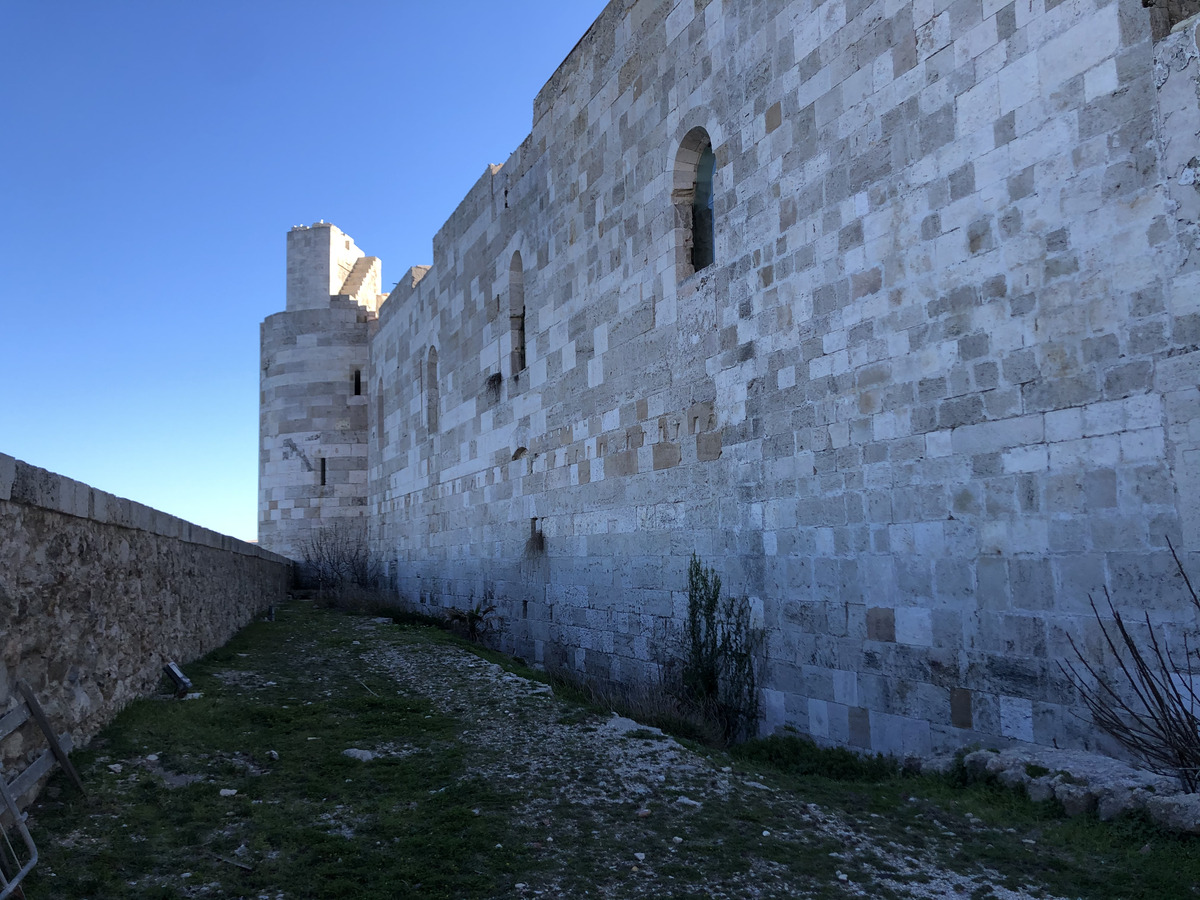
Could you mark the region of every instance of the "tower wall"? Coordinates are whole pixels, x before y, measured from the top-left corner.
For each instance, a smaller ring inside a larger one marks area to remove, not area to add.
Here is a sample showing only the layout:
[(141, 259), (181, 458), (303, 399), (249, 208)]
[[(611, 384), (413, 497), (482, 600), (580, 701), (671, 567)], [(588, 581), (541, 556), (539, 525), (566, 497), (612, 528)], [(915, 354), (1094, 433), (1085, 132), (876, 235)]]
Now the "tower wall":
[(339, 519), (360, 517), (365, 513), (368, 341), (373, 330), (379, 283), (379, 261), (367, 257), (336, 227), (323, 223), (289, 232), (287, 310), (267, 318), (261, 325), (259, 541), (264, 548), (301, 561), (313, 529)]

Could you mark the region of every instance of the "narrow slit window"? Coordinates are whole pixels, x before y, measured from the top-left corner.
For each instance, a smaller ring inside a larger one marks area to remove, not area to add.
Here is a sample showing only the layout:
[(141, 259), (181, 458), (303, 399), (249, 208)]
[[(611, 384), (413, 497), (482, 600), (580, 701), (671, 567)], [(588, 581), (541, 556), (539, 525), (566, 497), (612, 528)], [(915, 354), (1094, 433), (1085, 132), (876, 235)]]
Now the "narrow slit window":
[(692, 265), (695, 272), (708, 267), (714, 262), (713, 178), (715, 166), (715, 156), (709, 143), (702, 150), (697, 171), (694, 191), (692, 220), (693, 225)]
[(362, 391), (362, 384), (361, 369), (355, 369), (353, 375), (353, 380), (354, 396), (360, 396)]
[(428, 430), (431, 434), (437, 431), (438, 427), (439, 390), (438, 383), (438, 357), (436, 347), (431, 347), (427, 358), (425, 376), (426, 404), (426, 418)]
[(510, 263), (509, 284), (511, 355), (511, 369), (514, 376), (526, 368), (526, 322), (522, 257), (519, 252), (515, 252)]
[(327, 482), (327, 461), (323, 456), (320, 460), (320, 486), (326, 486)]

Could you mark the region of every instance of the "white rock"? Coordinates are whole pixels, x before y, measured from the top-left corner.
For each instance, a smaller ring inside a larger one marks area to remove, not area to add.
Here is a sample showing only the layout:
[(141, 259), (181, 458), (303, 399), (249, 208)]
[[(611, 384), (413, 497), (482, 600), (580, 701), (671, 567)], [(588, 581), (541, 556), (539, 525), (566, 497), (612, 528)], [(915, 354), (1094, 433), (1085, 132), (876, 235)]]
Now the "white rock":
[(1171, 829), (1193, 834), (1200, 834), (1200, 794), (1193, 793), (1164, 797), (1152, 797), (1146, 801), (1147, 812), (1156, 820)]
[(646, 854), (641, 852), (637, 852), (633, 854), (635, 859), (639, 862), (643, 862), (646, 858)]
[(681, 796), (675, 801), (679, 805), (694, 808), (700, 808), (702, 804), (685, 796)]
[(219, 794), (222, 797), (230, 797), (234, 796), (238, 793), (237, 789), (223, 788), (225, 789), (220, 789)]
[(375, 754), (370, 751), (357, 748), (350, 748), (343, 751), (343, 755), (365, 762), (369, 762), (375, 758)]

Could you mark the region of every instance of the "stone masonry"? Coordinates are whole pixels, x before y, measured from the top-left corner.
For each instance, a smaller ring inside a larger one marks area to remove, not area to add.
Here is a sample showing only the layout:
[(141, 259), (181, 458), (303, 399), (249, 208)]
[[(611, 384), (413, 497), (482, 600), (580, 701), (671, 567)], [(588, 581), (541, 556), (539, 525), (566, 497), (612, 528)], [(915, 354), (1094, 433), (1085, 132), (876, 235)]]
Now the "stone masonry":
[[(658, 642), (683, 615), (686, 564), (694, 551), (750, 603), (767, 634), (766, 729), (791, 724), (825, 742), (900, 754), (927, 754), (973, 742), (1102, 747), (1057, 663), (1070, 656), (1068, 636), (1095, 653), (1101, 646), (1087, 598), (1107, 584), (1118, 602), (1174, 633), (1197, 624), (1166, 546), (1169, 538), (1191, 565), (1200, 549), (1200, 218), (1196, 22), (1157, 42), (1139, 0), (915, 0), (764, 2), (613, 0), (535, 99), (531, 134), (503, 165), (490, 166), (433, 240), (433, 265), (410, 269), (386, 301), (340, 287), (324, 254), (304, 256), (296, 242), (339, 232), (324, 224), (289, 234), (288, 311), (264, 322), (262, 544), (290, 555), (311, 525), (350, 511), (366, 513), (373, 545), (403, 599), (442, 607), (497, 596), (507, 650), (615, 682), (648, 677)], [(700, 263), (704, 158), (711, 146), (713, 264)], [(345, 492), (316, 490), (315, 453), (346, 463)], [(351, 368), (365, 365), (363, 395), (350, 395)], [(294, 283), (314, 284), (312, 298), (293, 304)]]
[[(262, 549), (0, 454), (0, 715), (19, 703), (18, 679), (31, 686), (58, 733), (69, 732), (76, 746), (93, 736), (130, 701), (153, 690), (162, 677), (161, 667), (169, 660), (186, 663), (218, 647), (269, 605), (282, 602), (289, 588), (292, 566), (288, 560)], [(29, 723), (0, 746), (0, 769), (25, 764), (45, 747), (44, 737)]]
[(311, 527), (346, 517), (362, 517), (366, 511), (366, 452), (368, 339), (373, 332), (380, 295), (381, 265), (377, 258), (365, 256), (347, 235), (323, 221), (310, 227), (298, 226), (289, 231), (287, 246), (287, 310), (269, 317), (261, 327), (262, 358), (260, 431), (259, 540), (265, 547), (292, 557), (302, 557)]

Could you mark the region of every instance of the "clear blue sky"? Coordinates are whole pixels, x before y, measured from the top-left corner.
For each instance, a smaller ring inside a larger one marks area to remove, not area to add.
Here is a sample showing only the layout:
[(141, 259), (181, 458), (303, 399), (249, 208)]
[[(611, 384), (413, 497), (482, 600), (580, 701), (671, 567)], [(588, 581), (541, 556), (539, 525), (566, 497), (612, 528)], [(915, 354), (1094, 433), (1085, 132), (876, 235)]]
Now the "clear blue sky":
[(410, 265), (432, 262), (431, 238), (489, 163), (503, 162), (531, 129), (532, 99), (605, 5), (603, 0), (523, 0), (502, 4), (457, 0), (285, 2), (71, 2), (0, 2), (0, 451), (245, 540), (256, 537), (259, 321), (284, 307), (284, 233), (294, 224), (331, 220), (382, 261), (388, 285)]

